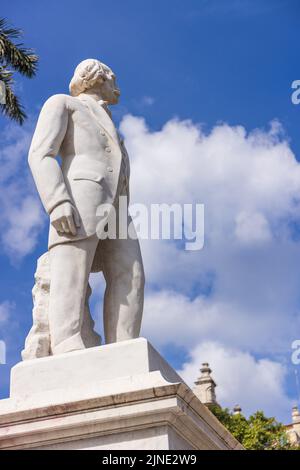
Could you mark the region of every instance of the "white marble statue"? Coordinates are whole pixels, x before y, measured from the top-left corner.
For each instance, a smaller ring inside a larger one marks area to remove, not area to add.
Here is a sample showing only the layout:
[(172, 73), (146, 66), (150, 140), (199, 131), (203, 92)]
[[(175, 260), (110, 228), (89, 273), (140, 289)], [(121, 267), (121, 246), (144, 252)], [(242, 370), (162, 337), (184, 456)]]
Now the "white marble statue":
[[(106, 282), (103, 310), (105, 342), (110, 343), (139, 337), (142, 315), (144, 291), (144, 275), (139, 243), (135, 237), (103, 239), (101, 235), (107, 227), (107, 217), (97, 217), (97, 209), (104, 204), (117, 208), (120, 195), (129, 197), (129, 160), (124, 144), (115, 127), (108, 106), (118, 103), (120, 92), (116, 84), (115, 76), (111, 69), (96, 59), (86, 59), (77, 66), (70, 84), (70, 95), (58, 94), (49, 98), (42, 108), (29, 152), (29, 164), (42, 202), (50, 217), (49, 247), (50, 285), (48, 315), (50, 338), (50, 354), (54, 355), (99, 345), (99, 336), (94, 333), (92, 321), (87, 328), (84, 315), (89, 275), (91, 271), (102, 271)], [(132, 225), (127, 203), (125, 220)], [(61, 156), (61, 165), (55, 158)]]

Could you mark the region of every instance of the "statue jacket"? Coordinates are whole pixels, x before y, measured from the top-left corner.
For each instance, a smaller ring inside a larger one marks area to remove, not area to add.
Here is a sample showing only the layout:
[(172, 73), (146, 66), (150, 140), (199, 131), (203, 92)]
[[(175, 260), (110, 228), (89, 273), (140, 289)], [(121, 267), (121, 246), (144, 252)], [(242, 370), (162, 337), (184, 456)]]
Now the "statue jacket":
[[(126, 188), (128, 199), (129, 161), (124, 144), (106, 110), (89, 95), (83, 93), (77, 97), (61, 94), (50, 97), (45, 103), (40, 114), (29, 152), (29, 164), (43, 205), (48, 214), (57, 206), (63, 202), (68, 201), (77, 207), (81, 220), (81, 225), (75, 236), (67, 234), (59, 234), (51, 224), (49, 232), (49, 248), (57, 244), (86, 238), (104, 229), (107, 219), (97, 217), (97, 208), (102, 204), (115, 205), (121, 167), (125, 168)], [(58, 154), (61, 158), (61, 165), (57, 159)]]

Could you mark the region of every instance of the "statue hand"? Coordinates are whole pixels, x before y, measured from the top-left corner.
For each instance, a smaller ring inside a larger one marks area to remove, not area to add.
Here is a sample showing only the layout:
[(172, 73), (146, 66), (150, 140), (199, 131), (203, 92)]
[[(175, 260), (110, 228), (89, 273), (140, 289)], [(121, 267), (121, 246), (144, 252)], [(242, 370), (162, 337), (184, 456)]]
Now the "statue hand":
[(69, 202), (64, 202), (55, 207), (52, 211), (50, 215), (50, 222), (58, 232), (63, 233), (71, 234), (75, 236), (77, 232), (77, 228), (80, 227), (80, 219), (79, 214), (76, 208)]

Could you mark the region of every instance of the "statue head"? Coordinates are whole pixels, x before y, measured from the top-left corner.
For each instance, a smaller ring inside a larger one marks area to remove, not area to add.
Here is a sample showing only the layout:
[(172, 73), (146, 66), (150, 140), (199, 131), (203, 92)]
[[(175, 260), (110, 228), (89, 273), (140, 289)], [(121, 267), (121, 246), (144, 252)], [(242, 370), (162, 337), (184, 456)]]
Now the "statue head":
[(75, 97), (87, 91), (93, 91), (101, 96), (101, 98), (109, 104), (117, 104), (120, 95), (120, 91), (117, 86), (115, 74), (113, 72), (108, 66), (96, 59), (86, 59), (80, 63), (76, 68), (72, 79), (69, 86), (70, 94)]

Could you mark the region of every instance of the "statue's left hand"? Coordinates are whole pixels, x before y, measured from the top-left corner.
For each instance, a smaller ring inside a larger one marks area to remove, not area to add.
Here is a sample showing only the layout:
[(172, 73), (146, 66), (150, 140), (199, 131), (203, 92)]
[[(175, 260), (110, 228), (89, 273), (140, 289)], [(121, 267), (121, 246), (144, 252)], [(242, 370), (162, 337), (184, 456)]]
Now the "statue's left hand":
[(77, 232), (77, 228), (80, 227), (80, 218), (79, 214), (77, 210), (71, 203), (66, 201), (60, 204), (54, 208), (50, 215), (50, 222), (58, 232), (63, 233), (70, 233), (75, 236)]

